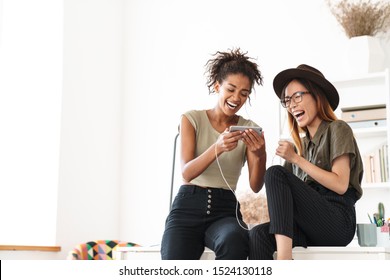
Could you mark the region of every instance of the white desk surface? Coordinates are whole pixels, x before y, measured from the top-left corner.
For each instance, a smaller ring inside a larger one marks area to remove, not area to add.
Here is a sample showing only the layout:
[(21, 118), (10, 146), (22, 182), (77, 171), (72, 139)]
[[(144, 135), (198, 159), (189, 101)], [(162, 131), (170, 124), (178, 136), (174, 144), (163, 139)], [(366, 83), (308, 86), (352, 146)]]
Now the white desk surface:
[[(370, 247), (349, 246), (345, 247), (310, 247), (306, 248), (300, 247), (295, 247), (293, 250), (293, 258), (297, 260), (326, 260), (343, 259), (350, 260), (367, 259), (378, 260), (382, 259), (390, 260), (390, 248), (378, 247)], [(137, 259), (141, 260), (150, 259), (161, 259), (160, 252), (160, 246), (154, 246), (150, 247), (117, 247), (116, 251), (116, 259), (120, 260), (129, 259)], [(206, 248), (205, 253), (203, 254), (201, 259), (214, 259), (215, 255), (211, 250)]]
[[(120, 247), (118, 246), (115, 253), (116, 255), (115, 259), (120, 260), (126, 260), (130, 259), (145, 260), (149, 259), (150, 260), (156, 260), (161, 259), (160, 248), (160, 246), (142, 247)], [(207, 247), (201, 257), (201, 260), (213, 260), (215, 259), (215, 255), (213, 251), (212, 251), (208, 248)]]

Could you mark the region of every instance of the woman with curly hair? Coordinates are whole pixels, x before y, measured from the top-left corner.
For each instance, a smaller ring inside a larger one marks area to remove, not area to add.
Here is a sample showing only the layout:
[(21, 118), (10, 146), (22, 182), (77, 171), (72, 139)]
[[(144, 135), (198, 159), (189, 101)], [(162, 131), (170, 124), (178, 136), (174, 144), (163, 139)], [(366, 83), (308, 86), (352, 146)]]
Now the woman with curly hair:
[(263, 179), (266, 167), (266, 157), (264, 136), (253, 129), (230, 132), (229, 126), (246, 126), (259, 127), (256, 123), (237, 114), (240, 109), (249, 99), (255, 83), (262, 85), (263, 79), (256, 63), (238, 48), (227, 52), (218, 52), (205, 64), (208, 75), (207, 85), (210, 93), (218, 94), (218, 101), (214, 108), (203, 110), (192, 110), (182, 114), (180, 126), (181, 148), (181, 165), (183, 182), (175, 198), (170, 212), (166, 220), (165, 230), (162, 238), (161, 255), (163, 260), (184, 260), (199, 259), (204, 251), (205, 246), (214, 251), (217, 259), (247, 259), (249, 252), (248, 244), (249, 238), (247, 227), (243, 221), (238, 202), (234, 193), (243, 166), (247, 161), (249, 172), (249, 181), (251, 189), (255, 192), (259, 192), (263, 185)]

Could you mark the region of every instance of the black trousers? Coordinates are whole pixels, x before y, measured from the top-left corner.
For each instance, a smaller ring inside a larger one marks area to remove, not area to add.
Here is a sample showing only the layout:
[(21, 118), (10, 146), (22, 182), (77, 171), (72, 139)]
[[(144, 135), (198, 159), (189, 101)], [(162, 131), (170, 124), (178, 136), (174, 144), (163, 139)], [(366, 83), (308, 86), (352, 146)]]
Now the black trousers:
[(205, 246), (214, 251), (217, 259), (236, 260), (248, 258), (249, 250), (249, 235), (239, 209), (239, 203), (237, 211), (239, 220), (237, 220), (236, 215), (237, 200), (234, 194), (229, 190), (213, 188), (204, 188), (192, 185), (182, 185), (179, 190), (172, 205), (172, 209), (167, 218), (161, 246), (161, 255), (163, 260), (195, 260), (200, 258), (204, 250)]
[(274, 235), (279, 234), (287, 236), (293, 239), (293, 246), (345, 246), (349, 244), (354, 237), (356, 226), (356, 219), (354, 191), (350, 190), (344, 195), (340, 195), (327, 189), (320, 185), (309, 185), (304, 182), (282, 166), (272, 166), (267, 170), (265, 178), (265, 185), (270, 219), (269, 223), (262, 224), (255, 227), (250, 231), (250, 250), (249, 259), (264, 259), (271, 260), (276, 249), (276, 243)]

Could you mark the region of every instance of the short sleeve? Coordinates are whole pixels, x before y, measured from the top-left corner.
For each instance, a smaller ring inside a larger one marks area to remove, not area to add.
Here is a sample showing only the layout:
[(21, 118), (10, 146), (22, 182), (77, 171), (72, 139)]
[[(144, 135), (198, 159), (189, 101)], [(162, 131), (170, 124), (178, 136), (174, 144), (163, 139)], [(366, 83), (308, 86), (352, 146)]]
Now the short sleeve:
[(341, 120), (331, 122), (329, 129), (330, 134), (329, 140), (330, 138), (330, 155), (331, 161), (342, 155), (347, 154), (352, 155), (351, 160), (354, 160), (356, 155), (356, 143), (354, 137), (353, 132), (349, 125), (345, 122)]

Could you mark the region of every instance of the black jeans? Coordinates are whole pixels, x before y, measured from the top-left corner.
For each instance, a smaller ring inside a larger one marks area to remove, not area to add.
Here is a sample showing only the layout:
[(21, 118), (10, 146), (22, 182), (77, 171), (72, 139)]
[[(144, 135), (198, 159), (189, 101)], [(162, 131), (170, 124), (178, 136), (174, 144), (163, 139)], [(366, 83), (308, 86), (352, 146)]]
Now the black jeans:
[(356, 227), (355, 198), (355, 193), (353, 189), (348, 190), (346, 194), (340, 195), (327, 189), (320, 185), (309, 185), (281, 166), (272, 166), (267, 170), (265, 178), (265, 183), (268, 205), (270, 219), (270, 223), (261, 224), (253, 228), (250, 233), (250, 259), (272, 259), (276, 248), (275, 234), (281, 234), (289, 237), (293, 239), (293, 246), (345, 246), (349, 244), (354, 236)]
[[(172, 209), (167, 218), (161, 246), (161, 255), (163, 260), (193, 260), (201, 258), (205, 246), (214, 251), (216, 255), (216, 259), (236, 260), (241, 259), (247, 259), (249, 252), (248, 244), (249, 242), (249, 236), (246, 225), (242, 220), (240, 209), (235, 196), (231, 191), (217, 188), (204, 188), (192, 185), (182, 185), (179, 190), (172, 205)], [(238, 215), (239, 222), (236, 217), (236, 206)]]

